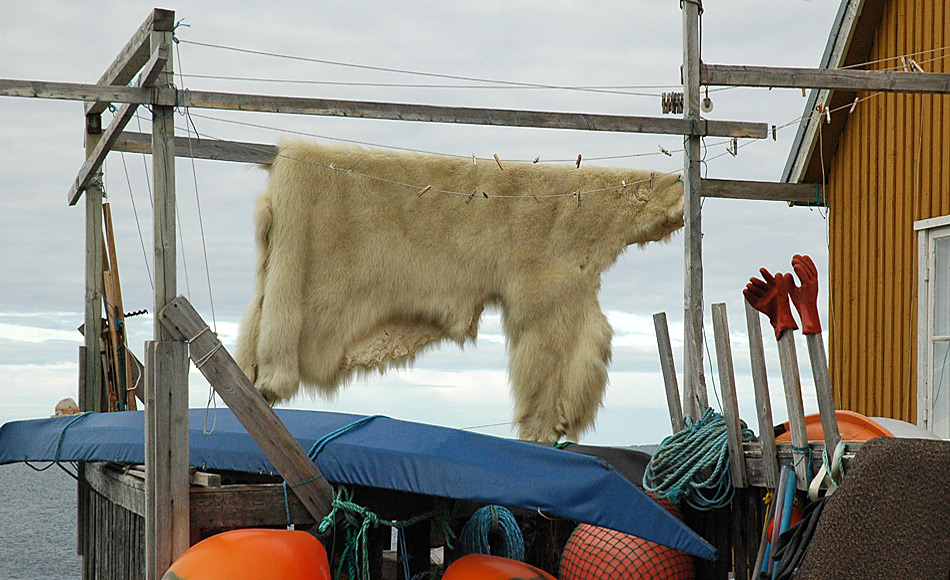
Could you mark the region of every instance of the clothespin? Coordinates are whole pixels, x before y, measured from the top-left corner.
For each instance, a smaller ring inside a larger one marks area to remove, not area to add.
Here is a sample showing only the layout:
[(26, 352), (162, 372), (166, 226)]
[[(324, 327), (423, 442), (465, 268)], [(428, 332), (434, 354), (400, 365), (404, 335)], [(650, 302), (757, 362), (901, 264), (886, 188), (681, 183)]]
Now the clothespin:
[(804, 99), (807, 95), (806, 94), (806, 88), (804, 87), (801, 88), (802, 96)]
[(576, 167), (579, 168), (581, 164), (582, 156), (581, 154), (578, 154), (576, 162)]
[(910, 72), (909, 66), (908, 63), (906, 56), (901, 56), (901, 60), (902, 66), (904, 72)]
[(773, 141), (777, 141), (777, 127), (774, 123), (771, 127), (771, 132), (773, 140)]
[(659, 146), (658, 146), (660, 151), (664, 154), (668, 156), (672, 156), (671, 152), (670, 152), (661, 145)]
[(727, 148), (727, 152), (733, 156), (733, 157), (737, 156), (738, 145), (737, 138), (733, 137), (731, 140), (730, 144)]
[(489, 197), (487, 193), (486, 192), (482, 192), (484, 193), (482, 194), (485, 199), (489, 199)]
[(855, 97), (855, 98), (850, 108), (849, 113), (850, 114), (854, 113), (855, 110), (859, 102), (859, 97)]
[(537, 164), (540, 160), (540, 156), (537, 156), (533, 161), (533, 163)]
[(496, 162), (501, 170), (504, 170), (504, 168), (497, 154), (494, 154), (493, 157)]
[(925, 72), (922, 68), (915, 60), (911, 58), (912, 59), (908, 59), (909, 64), (912, 72), (917, 72), (921, 73)]
[(432, 186), (431, 185), (427, 185), (426, 187), (421, 190), (417, 193), (417, 197), (420, 197), (430, 190)]
[(626, 180), (622, 180), (621, 185), (622, 185), (622, 189), (625, 190), (627, 186), (627, 185), (625, 181)]
[(477, 190), (473, 190), (473, 191), (468, 197), (465, 203), (468, 204), (471, 202), (475, 195)]
[(654, 187), (654, 182), (655, 174), (656, 173), (652, 172), (650, 174), (650, 189), (652, 190)]
[(581, 207), (581, 191), (576, 191), (572, 194), (577, 198), (577, 207)]
[(825, 105), (824, 110), (826, 118), (826, 121), (829, 125), (831, 122), (831, 114), (830, 107), (826, 106)]
[(477, 161), (474, 151), (472, 155), (473, 166), (477, 167)]
[(529, 188), (529, 191), (532, 196), (535, 200), (536, 202), (540, 204), (541, 202), (539, 198), (532, 188)]

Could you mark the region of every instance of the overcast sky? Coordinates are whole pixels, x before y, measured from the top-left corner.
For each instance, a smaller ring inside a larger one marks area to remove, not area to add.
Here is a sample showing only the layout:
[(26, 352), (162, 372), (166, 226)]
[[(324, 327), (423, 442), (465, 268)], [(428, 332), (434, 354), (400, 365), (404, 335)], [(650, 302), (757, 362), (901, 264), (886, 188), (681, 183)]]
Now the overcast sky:
[[(260, 3), (242, 1), (189, 2), (178, 9), (175, 53), (176, 85), (192, 89), (465, 106), (661, 116), (660, 92), (677, 90), (681, 57), (681, 13), (676, 0), (468, 2), (463, 1)], [(57, 400), (77, 394), (77, 362), (83, 304), (83, 208), (66, 206), (66, 193), (84, 159), (82, 103), (0, 96), (0, 334), (0, 421), (50, 415)], [(276, 144), (282, 135), (302, 133), (324, 143), (330, 139), (433, 152), (515, 160), (570, 160), (582, 153), (586, 163), (671, 171), (682, 170), (681, 137), (429, 124), (195, 110), (175, 117), (179, 134), (197, 130), (202, 137)], [(670, 431), (652, 321), (653, 313), (667, 311), (680, 374), (682, 370), (683, 234), (667, 243), (629, 249), (605, 276), (600, 300), (615, 330), (609, 392), (595, 429), (581, 440), (593, 444), (656, 443)], [(253, 289), (254, 259), (252, 211), (267, 175), (256, 166), (178, 159), (177, 178), (183, 253), (179, 286), (209, 322), (213, 318), (227, 347), (235, 345), (238, 323)], [(448, 345), (419, 357), (413, 368), (353, 383), (334, 402), (302, 396), (287, 406), (385, 415), (458, 427), (500, 424), (480, 431), (512, 436), (504, 341), (497, 311), (486, 312), (476, 348)], [(708, 305), (727, 302), (743, 418), (755, 424), (741, 290), (760, 266), (788, 272), (793, 253), (811, 254), (825, 279), (827, 259), (825, 213), (777, 202), (706, 200), (703, 219), (708, 348), (714, 348)], [(0, 26), (0, 78), (94, 83), (154, 6), (141, 1), (64, 3), (41, 0), (7, 0)], [(817, 67), (839, 2), (831, 0), (722, 0), (707, 3), (702, 32), (703, 60), (709, 63)], [(731, 89), (708, 92), (716, 106), (708, 118), (764, 122), (781, 126), (777, 141), (741, 141), (737, 156), (728, 155), (723, 138), (705, 139), (707, 177), (778, 181), (805, 102), (800, 91)], [(107, 160), (105, 184), (114, 213), (125, 310), (151, 309), (149, 180), (151, 160), (140, 155), (112, 153)], [(382, 68), (558, 86), (626, 87), (609, 92), (515, 88), (314, 62), (314, 59)], [(773, 341), (765, 334), (776, 419), (783, 419), (780, 371)], [(142, 358), (143, 342), (151, 337), (151, 317), (130, 319), (132, 349)], [(816, 410), (803, 341), (799, 347), (807, 410)], [(206, 404), (208, 385), (193, 372), (190, 397), (193, 408)], [(150, 116), (145, 110), (129, 128), (149, 132)], [(280, 59), (221, 46), (298, 57)], [(718, 385), (718, 376), (707, 367), (707, 383)]]

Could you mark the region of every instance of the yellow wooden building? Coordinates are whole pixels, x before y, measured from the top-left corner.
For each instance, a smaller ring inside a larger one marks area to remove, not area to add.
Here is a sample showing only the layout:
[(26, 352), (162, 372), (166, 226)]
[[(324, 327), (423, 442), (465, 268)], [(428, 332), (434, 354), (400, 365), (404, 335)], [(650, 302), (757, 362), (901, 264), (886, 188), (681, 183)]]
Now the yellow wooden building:
[[(890, 417), (918, 423), (944, 437), (950, 437), (950, 219), (950, 94), (873, 93), (820, 90), (811, 94), (782, 178), (791, 183), (826, 183), (829, 218), (829, 363), (837, 407), (875, 416)], [(823, 57), (822, 67), (950, 73), (950, 0), (843, 0)]]

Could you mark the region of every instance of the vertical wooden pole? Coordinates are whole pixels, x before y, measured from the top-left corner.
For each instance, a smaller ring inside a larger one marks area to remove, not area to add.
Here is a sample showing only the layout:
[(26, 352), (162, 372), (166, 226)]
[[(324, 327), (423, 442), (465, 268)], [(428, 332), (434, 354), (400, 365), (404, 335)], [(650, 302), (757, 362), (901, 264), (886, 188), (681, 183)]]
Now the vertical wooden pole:
[[(80, 367), (79, 406), (82, 411), (102, 411), (103, 368), (100, 343), (102, 331), (102, 295), (103, 291), (102, 258), (103, 233), (102, 226), (102, 174), (100, 170), (86, 191), (85, 202), (85, 282), (84, 305), (84, 346), (80, 347)], [(92, 493), (81, 483), (77, 483), (77, 538), (80, 543), (79, 553), (83, 556), (82, 576), (84, 580), (91, 578), (91, 555), (85, 552), (83, 540), (90, 531), (91, 520), (89, 510)], [(101, 115), (93, 114), (85, 118), (85, 146), (87, 154), (94, 149), (102, 134)], [(81, 462), (78, 469), (81, 474), (84, 470), (85, 465)]]
[(675, 370), (675, 363), (671, 346), (666, 314), (663, 312), (654, 314), (654, 321), (662, 372), (664, 378), (667, 401), (671, 420), (672, 429), (674, 433), (681, 431), (685, 426)]
[(792, 442), (794, 466), (798, 485), (800, 489), (807, 489), (809, 484), (808, 473), (810, 456), (806, 425), (804, 415), (800, 377), (793, 330), (786, 330), (781, 336), (778, 342), (782, 374)]
[(703, 368), (703, 284), (701, 226), (701, 178), (700, 171), (701, 149), (701, 137), (698, 133), (700, 116), (700, 70), (699, 15), (701, 4), (698, 0), (685, 0), (681, 2), (683, 14), (683, 63), (682, 68), (684, 95), (684, 118), (692, 122), (692, 132), (684, 140), (685, 289), (684, 326), (685, 331), (684, 352), (684, 389), (685, 411), (695, 419), (700, 418), (708, 404)]
[(730, 467), (734, 486), (742, 488), (747, 487), (747, 473), (741, 433), (741, 426), (738, 408), (733, 361), (726, 309), (725, 303), (718, 303), (711, 306), (722, 397), (723, 411), (727, 432), (727, 438), (730, 456)]
[[(102, 411), (102, 399), (103, 371), (100, 342), (102, 331), (103, 255), (102, 173), (100, 170), (86, 191), (85, 202), (85, 283), (84, 342), (85, 350), (83, 374), (84, 378), (79, 398), (82, 411)], [(91, 152), (95, 147), (102, 133), (101, 116), (97, 114), (86, 117), (86, 152)]]
[[(154, 326), (154, 341), (147, 344), (146, 368), (146, 579), (159, 580), (174, 560), (188, 547), (189, 521), (188, 362), (188, 345), (177, 341), (164, 329), (156, 314)], [(174, 137), (174, 106), (152, 106), (153, 203), (155, 292), (154, 297), (154, 312), (158, 313), (177, 294), (175, 160)], [(156, 19), (150, 37), (150, 47), (153, 54), (162, 43), (173, 45), (174, 12), (166, 18)], [(155, 83), (157, 87), (173, 87), (173, 59), (169, 59)]]
[(806, 334), (806, 340), (815, 384), (820, 416), (827, 453), (830, 460), (838, 443), (841, 439), (836, 416), (835, 407), (822, 334)]
[(146, 468), (146, 579), (159, 580), (178, 556), (189, 547), (189, 488), (188, 467), (189, 433), (187, 392), (188, 346), (185, 342), (165, 341), (161, 342), (149, 341), (146, 345), (145, 364), (147, 370), (145, 380), (146, 399), (145, 422)]
[[(176, 236), (176, 214), (174, 121), (175, 107), (163, 106), (152, 106), (152, 140), (154, 215), (154, 261), (155, 279), (154, 312), (158, 312), (177, 295)], [(156, 28), (151, 35), (151, 52), (156, 51), (161, 43), (173, 44), (172, 26), (167, 26), (167, 30)], [(173, 59), (169, 59), (155, 84), (156, 87), (173, 87)], [(154, 340), (159, 341), (172, 339), (156, 318), (154, 324)], [(159, 24), (165, 29), (166, 20)], [(174, 20), (174, 16), (167, 21), (168, 25)]]
[(765, 487), (774, 490), (778, 482), (778, 462), (775, 441), (774, 428), (768, 384), (763, 341), (759, 313), (744, 299), (750, 350), (751, 365), (759, 432), (759, 438), (762, 448), (763, 466)]

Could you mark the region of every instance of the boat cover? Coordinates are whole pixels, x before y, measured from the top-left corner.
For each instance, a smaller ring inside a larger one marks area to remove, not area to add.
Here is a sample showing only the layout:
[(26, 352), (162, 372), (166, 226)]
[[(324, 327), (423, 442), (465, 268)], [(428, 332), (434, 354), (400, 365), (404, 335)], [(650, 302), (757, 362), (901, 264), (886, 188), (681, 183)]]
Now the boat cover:
[[(378, 416), (372, 417), (328, 412), (281, 409), (276, 412), (305, 450), (311, 450), (322, 439), (325, 444), (314, 459), (319, 469), (330, 482), (376, 487), (527, 509), (624, 532), (704, 558), (715, 559), (717, 550), (601, 459), (521, 441)], [(8, 422), (0, 428), (0, 464), (24, 461), (105, 461), (136, 464), (144, 463), (144, 411), (133, 411)], [(190, 414), (190, 465), (203, 469), (232, 470), (251, 473), (275, 473), (275, 468), (230, 410), (212, 411), (206, 422), (205, 409), (191, 409)]]

